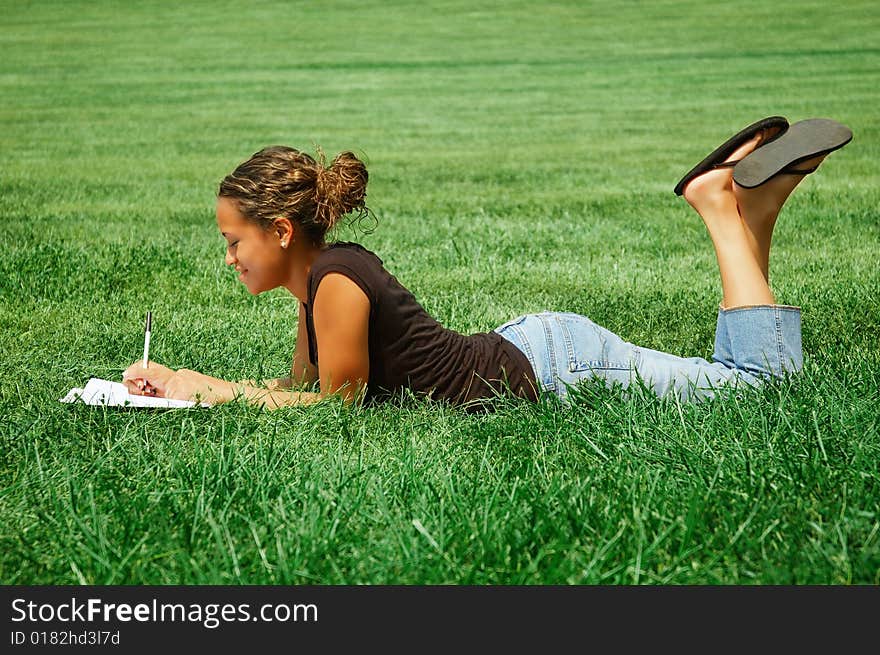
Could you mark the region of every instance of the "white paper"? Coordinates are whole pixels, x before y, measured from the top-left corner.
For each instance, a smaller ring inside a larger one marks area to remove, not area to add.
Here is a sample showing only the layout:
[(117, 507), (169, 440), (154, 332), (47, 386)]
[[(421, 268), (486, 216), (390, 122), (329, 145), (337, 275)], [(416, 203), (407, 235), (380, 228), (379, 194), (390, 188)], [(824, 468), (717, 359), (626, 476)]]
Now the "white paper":
[[(196, 406), (196, 402), (130, 394), (124, 384), (92, 377), (83, 389), (75, 388), (71, 389), (60, 401), (67, 403), (72, 403), (80, 400), (88, 405), (132, 407), (137, 408), (183, 408)], [(209, 403), (199, 403), (203, 407), (211, 407)]]

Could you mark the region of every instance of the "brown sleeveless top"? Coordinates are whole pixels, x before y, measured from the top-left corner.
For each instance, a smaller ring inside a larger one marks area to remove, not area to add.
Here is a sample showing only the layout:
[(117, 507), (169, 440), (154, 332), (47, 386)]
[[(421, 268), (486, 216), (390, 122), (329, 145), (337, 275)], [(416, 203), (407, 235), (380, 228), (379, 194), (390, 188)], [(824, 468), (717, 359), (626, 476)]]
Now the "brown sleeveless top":
[(310, 362), (319, 367), (312, 311), (318, 286), (325, 275), (332, 272), (343, 274), (359, 286), (370, 300), (369, 333), (369, 377), (365, 401), (371, 402), (388, 398), (407, 388), (435, 399), (464, 405), (467, 411), (485, 411), (491, 409), (491, 398), (510, 393), (536, 402), (538, 385), (528, 359), (514, 344), (493, 332), (464, 335), (445, 328), (429, 315), (405, 287), (383, 267), (382, 262), (375, 254), (356, 243), (342, 242), (329, 245), (313, 262), (308, 278), (308, 301), (305, 305)]

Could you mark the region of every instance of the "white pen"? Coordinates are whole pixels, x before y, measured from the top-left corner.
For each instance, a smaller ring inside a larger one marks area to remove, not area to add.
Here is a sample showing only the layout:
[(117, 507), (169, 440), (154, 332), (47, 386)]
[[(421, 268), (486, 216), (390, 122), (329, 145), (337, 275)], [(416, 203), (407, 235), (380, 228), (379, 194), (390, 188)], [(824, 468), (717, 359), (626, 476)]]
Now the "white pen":
[(151, 329), (151, 311), (148, 311), (146, 315), (146, 319), (144, 341), (143, 364), (143, 368), (148, 368), (148, 361), (150, 341)]

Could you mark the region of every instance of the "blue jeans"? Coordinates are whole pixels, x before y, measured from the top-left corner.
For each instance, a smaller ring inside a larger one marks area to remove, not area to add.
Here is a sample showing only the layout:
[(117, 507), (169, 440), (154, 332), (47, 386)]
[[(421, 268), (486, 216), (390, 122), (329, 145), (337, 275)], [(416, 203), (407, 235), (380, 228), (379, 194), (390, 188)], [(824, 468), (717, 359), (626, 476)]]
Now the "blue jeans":
[(686, 358), (633, 345), (587, 318), (578, 314), (548, 311), (521, 316), (498, 327), (495, 331), (518, 347), (530, 361), (541, 391), (553, 392), (566, 402), (570, 387), (587, 378), (601, 378), (609, 387), (619, 383), (624, 389), (639, 379), (659, 397), (674, 396), (683, 401), (695, 401), (710, 398), (722, 387), (734, 387), (741, 384), (756, 385), (768, 377), (781, 377), (788, 372), (797, 372), (803, 369), (800, 308), (780, 305), (764, 305), (718, 310), (713, 362), (698, 357)]

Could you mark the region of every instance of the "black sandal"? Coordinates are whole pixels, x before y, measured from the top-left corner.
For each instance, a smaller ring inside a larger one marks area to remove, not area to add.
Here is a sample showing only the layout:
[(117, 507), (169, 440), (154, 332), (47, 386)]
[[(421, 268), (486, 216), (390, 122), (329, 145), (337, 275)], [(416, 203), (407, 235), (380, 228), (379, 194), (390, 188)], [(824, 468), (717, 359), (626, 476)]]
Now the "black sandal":
[(817, 167), (806, 169), (797, 168), (798, 163), (843, 147), (852, 140), (853, 134), (849, 128), (835, 121), (827, 119), (809, 119), (792, 124), (784, 135), (759, 150), (757, 149), (742, 159), (734, 168), (733, 179), (740, 186), (746, 188), (754, 188), (781, 174), (806, 175), (815, 171)]
[(745, 128), (733, 136), (713, 151), (682, 178), (674, 188), (674, 194), (681, 196), (687, 184), (699, 175), (718, 168), (735, 167), (739, 162), (725, 162), (726, 159), (742, 145), (747, 142), (764, 129), (778, 128), (779, 131), (759, 144), (759, 148), (776, 140), (788, 129), (789, 123), (784, 117), (774, 116), (760, 120)]

